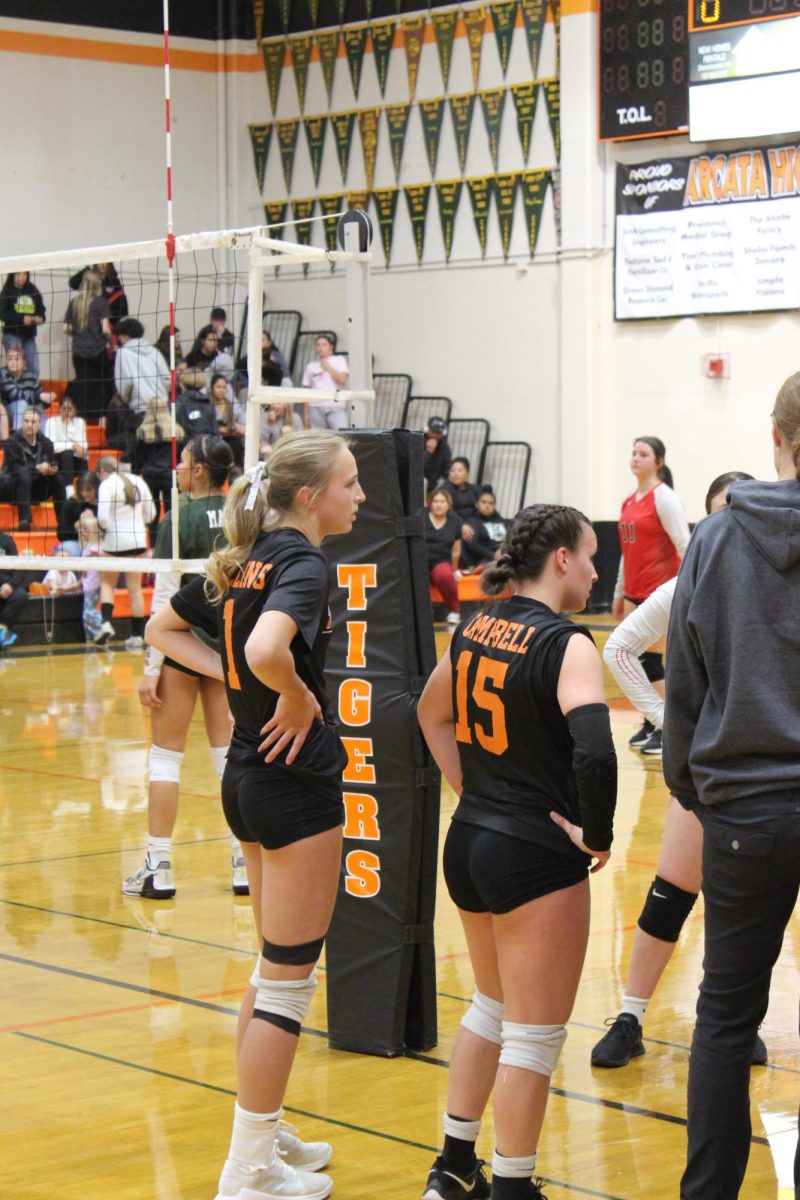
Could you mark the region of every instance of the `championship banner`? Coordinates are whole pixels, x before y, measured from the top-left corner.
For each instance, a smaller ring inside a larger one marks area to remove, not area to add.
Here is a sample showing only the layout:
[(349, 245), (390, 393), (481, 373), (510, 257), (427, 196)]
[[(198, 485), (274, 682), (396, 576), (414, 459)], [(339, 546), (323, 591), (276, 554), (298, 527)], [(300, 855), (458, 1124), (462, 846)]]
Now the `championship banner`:
[(282, 40), (262, 41), (262, 52), (270, 100), (273, 116), (276, 112), (286, 48), (286, 43)]
[(336, 7), (338, 16), (339, 24), (343, 24), (345, 19), (345, 15), (347, 3), (347, 0), (336, 0)]
[(503, 173), (495, 176), (494, 184), (495, 190), (495, 200), (504, 258), (508, 257), (513, 226), (514, 210), (516, 201), (518, 177), (518, 173)]
[(292, 0), (279, 0), (280, 13), (284, 32), (288, 34), (291, 5)]
[(618, 164), (616, 177), (615, 318), (621, 320), (796, 309), (800, 306), (800, 143), (779, 146), (767, 145), (678, 158), (666, 158), (624, 167)]
[(412, 226), (418, 265), (421, 264), (424, 248), (426, 216), (431, 186), (430, 184), (404, 186), (403, 190), (405, 194)]
[(527, 163), (529, 155), (533, 124), (535, 117), (538, 93), (538, 85), (534, 82), (511, 85), (511, 90), (516, 112), (517, 127), (523, 155), (523, 161)]
[(263, 191), (264, 182), (269, 152), (272, 130), (272, 124), (250, 124), (248, 127), (250, 136), (256, 174), (258, 183), (259, 193)]
[(319, 0), (308, 0), (312, 28), (316, 29), (318, 18)]
[(389, 62), (395, 36), (396, 22), (391, 20), (373, 24), (370, 28), (374, 64), (380, 87), (381, 95), (385, 96)]
[(338, 53), (338, 46), (340, 34), (337, 30), (316, 34), (316, 40), (329, 106), (331, 102), (336, 62)]
[(388, 124), (391, 154), (397, 181), (401, 169), (403, 153), (411, 105), (404, 103), (399, 105), (386, 106), (384, 110)]
[(366, 25), (348, 26), (343, 32), (346, 55), (350, 72), (354, 94), (357, 100), (359, 92), (361, 75), (366, 45), (368, 28)]
[(557, 77), (560, 78), (561, 37), (561, 0), (550, 0), (550, 8), (552, 13), (555, 33), (555, 72)]
[(546, 95), (549, 121), (554, 143), (556, 162), (560, 161), (560, 82), (558, 78), (541, 80), (541, 86)]
[(291, 192), (291, 184), (299, 123), (298, 119), (280, 121), (275, 123), (287, 192)]
[(253, 0), (253, 8), (256, 45), (260, 47), (263, 35), (264, 9), (265, 0)]
[[(316, 202), (316, 197), (293, 201), (291, 203), (293, 219), (298, 223), (293, 226), (293, 237), (300, 245), (310, 246), (310, 240), (313, 212)], [(308, 274), (309, 262), (302, 263), (304, 276)]]
[(292, 63), (299, 101), (300, 113), (304, 112), (307, 79), (312, 43), (311, 34), (289, 38), (289, 43)]
[(371, 191), (373, 186), (378, 140), (380, 108), (359, 110), (358, 116), (362, 145), (367, 190)]
[(356, 114), (354, 110), (331, 114), (330, 119), (333, 127), (336, 140), (337, 150), (343, 183), (347, 182), (347, 171), (354, 124)]
[(445, 93), (448, 88), (456, 24), (458, 16), (458, 8), (430, 13), (436, 41)]
[(326, 662), (329, 695), (337, 700), (338, 722), (348, 760), (343, 773), (345, 818), (341, 885), (326, 945), (328, 1040), (333, 1048), (388, 1056), (432, 1048), (437, 1038), (433, 922), (436, 892), (440, 777), (419, 731), (415, 710), (421, 685), (436, 664), (422, 521), (422, 434), (405, 431), (347, 431), (367, 499), (350, 534), (325, 540), (323, 550), (331, 566), (332, 632)]
[(493, 176), (485, 176), (465, 179), (470, 196), (475, 224), (478, 233), (482, 256), (485, 256), (488, 230), (488, 221), (493, 183)]
[(519, 0), (519, 4), (522, 10), (524, 27), (526, 32), (531, 62), (532, 74), (534, 80), (538, 75), (538, 66), (542, 37), (546, 19), (548, 0)]
[(492, 18), (503, 77), (505, 77), (507, 71), (517, 13), (518, 0), (495, 0), (490, 9)]
[(378, 216), (378, 222), (387, 268), (390, 263), (397, 203), (399, 189), (395, 187), (374, 190), (373, 196)]
[[(334, 218), (333, 214), (341, 213), (344, 207), (345, 195), (341, 194), (328, 194), (319, 196), (318, 198), (323, 217), (330, 218), (323, 221), (326, 248), (329, 253), (337, 250), (337, 232), (338, 218)], [(335, 264), (331, 263), (331, 270)]]
[(462, 188), (462, 179), (456, 180), (440, 181), (435, 184), (445, 251), (446, 261), (449, 261), (451, 254), (455, 220)]
[(321, 167), (328, 117), (323, 115), (306, 118), (303, 121), (315, 185), (318, 187)]
[(550, 177), (550, 173), (546, 170), (533, 170), (520, 173), (518, 177), (527, 224), (530, 254), (531, 258), (534, 256), (540, 224), (540, 218), (546, 192)]
[(489, 141), (489, 147), (493, 165), (496, 171), (498, 163), (500, 130), (506, 95), (506, 88), (487, 89), (479, 93)]
[(467, 35), (471, 61), (473, 81), (473, 89), (477, 91), (478, 85), (481, 59), (486, 21), (486, 11), (482, 4), (480, 7), (462, 13)]
[[(272, 226), (270, 232), (271, 236), (280, 237), (283, 231), (283, 223), (285, 219), (287, 208), (287, 201), (280, 201), (278, 202), (265, 202), (264, 207), (267, 226)], [(280, 266), (275, 266), (274, 271), (275, 277), (279, 276)]]
[(401, 25), (403, 33), (407, 65), (407, 69), (410, 101), (415, 98), (418, 71), (423, 45), (426, 20), (425, 16), (402, 18)]
[(427, 156), (432, 177), (435, 178), (445, 99), (441, 98), (419, 101), (419, 107)]
[(475, 92), (449, 96), (449, 104), (453, 125), (460, 171), (463, 175), (466, 168), (468, 146), (475, 101)]
[(370, 192), (366, 190), (358, 190), (356, 191), (351, 191), (347, 193), (347, 203), (348, 209), (353, 209), (358, 208), (367, 211), (369, 203)]

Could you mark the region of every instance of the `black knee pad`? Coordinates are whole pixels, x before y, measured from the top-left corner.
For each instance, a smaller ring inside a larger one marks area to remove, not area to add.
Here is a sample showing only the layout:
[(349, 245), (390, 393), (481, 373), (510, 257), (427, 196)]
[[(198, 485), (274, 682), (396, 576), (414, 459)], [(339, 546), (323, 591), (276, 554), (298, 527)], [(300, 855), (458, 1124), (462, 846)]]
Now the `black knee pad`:
[(274, 964), (299, 966), (316, 963), (321, 953), (324, 943), (324, 937), (303, 944), (287, 945), (282, 945), (269, 942), (265, 939), (263, 943), (263, 958)]
[(652, 683), (658, 682), (664, 680), (665, 674), (662, 655), (658, 653), (648, 652), (644, 652), (639, 657), (641, 663), (647, 679)]
[(657, 875), (650, 888), (638, 922), (639, 929), (653, 937), (671, 943), (677, 942), (680, 932), (696, 901), (697, 893), (686, 891), (666, 881)]

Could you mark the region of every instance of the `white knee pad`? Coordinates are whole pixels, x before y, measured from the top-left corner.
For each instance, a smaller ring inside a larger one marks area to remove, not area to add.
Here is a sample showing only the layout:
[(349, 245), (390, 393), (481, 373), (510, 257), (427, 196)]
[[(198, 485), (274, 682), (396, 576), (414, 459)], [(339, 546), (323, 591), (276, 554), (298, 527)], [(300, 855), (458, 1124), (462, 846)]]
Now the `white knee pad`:
[(502, 1022), (503, 1004), (484, 995), (476, 989), (473, 994), (472, 1002), (470, 1007), (462, 1018), (461, 1025), (477, 1036), (497, 1045), (502, 1045)]
[(290, 1032), (299, 1034), (302, 1022), (306, 1015), (317, 986), (316, 969), (306, 978), (295, 980), (282, 980), (259, 978), (254, 1007), (254, 1015)]
[(183, 752), (167, 750), (154, 744), (150, 747), (148, 764), (149, 772), (149, 782), (179, 783), (181, 767), (184, 756)]
[(567, 1036), (566, 1028), (562, 1025), (529, 1025), (503, 1021), (502, 1026), (502, 1048), (499, 1061), (501, 1065), (513, 1066), (538, 1073), (550, 1077), (556, 1067), (562, 1047)]
[(226, 758), (228, 750), (228, 745), (218, 747), (210, 746), (209, 748), (214, 768), (218, 778), (221, 780), (225, 768)]

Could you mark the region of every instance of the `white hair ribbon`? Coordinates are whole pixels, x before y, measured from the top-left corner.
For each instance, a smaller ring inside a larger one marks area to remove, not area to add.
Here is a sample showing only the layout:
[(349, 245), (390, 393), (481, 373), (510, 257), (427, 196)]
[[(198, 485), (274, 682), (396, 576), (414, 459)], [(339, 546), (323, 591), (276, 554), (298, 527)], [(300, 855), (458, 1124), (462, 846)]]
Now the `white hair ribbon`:
[(251, 485), (246, 498), (245, 508), (248, 512), (254, 509), (261, 482), (264, 475), (266, 465), (264, 461), (260, 461), (253, 467), (248, 469), (245, 473), (246, 478), (250, 479)]

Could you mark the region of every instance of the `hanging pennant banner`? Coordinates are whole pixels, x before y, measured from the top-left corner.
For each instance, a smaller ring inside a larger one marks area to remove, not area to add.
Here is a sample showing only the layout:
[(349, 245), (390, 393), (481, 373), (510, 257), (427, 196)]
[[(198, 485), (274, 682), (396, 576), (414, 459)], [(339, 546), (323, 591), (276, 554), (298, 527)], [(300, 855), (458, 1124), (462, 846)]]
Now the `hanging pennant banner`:
[(449, 96), (449, 103), (453, 124), (460, 170), (463, 175), (466, 168), (467, 153), (475, 101), (475, 92)]
[(340, 24), (344, 23), (347, 0), (336, 0), (336, 6), (338, 18)]
[(284, 33), (288, 33), (291, 5), (291, 0), (280, 0), (280, 12)]
[(291, 185), (299, 122), (295, 120), (276, 122), (276, 128), (287, 192), (291, 192)]
[(473, 82), (473, 88), (477, 91), (486, 21), (485, 7), (482, 5), (477, 8), (461, 13), (466, 28), (472, 68)]
[(545, 170), (532, 170), (519, 173), (519, 185), (522, 195), (528, 230), (530, 256), (534, 256), (538, 236), (541, 212), (550, 176), (549, 172)]
[(331, 102), (336, 62), (338, 53), (339, 30), (322, 33), (318, 32), (316, 36), (317, 45), (329, 106)]
[(368, 27), (364, 25), (346, 27), (343, 33), (346, 53), (355, 97), (358, 98), (360, 82), (367, 37)]
[(546, 15), (548, 0), (518, 0), (523, 14), (523, 20), (529, 48), (533, 79), (537, 77), (540, 50)]
[(260, 47), (263, 35), (264, 6), (265, 0), (253, 0), (253, 8), (256, 45)]
[(284, 40), (262, 42), (262, 51), (272, 112), (274, 117), (276, 112), (286, 48)]
[(481, 255), (485, 257), (488, 228), (488, 221), (493, 181), (493, 176), (467, 178), (466, 182), (472, 204), (473, 216), (478, 234), (481, 250)]
[(432, 12), (431, 16), (438, 52), (445, 93), (448, 87), (458, 9), (457, 8), (440, 12)]
[(462, 188), (463, 180), (456, 180), (440, 181), (435, 184), (445, 250), (446, 260), (449, 261), (452, 247), (455, 219)]
[(419, 101), (419, 107), (427, 155), (432, 177), (435, 178), (445, 98), (441, 98)]
[(347, 193), (347, 202), (348, 210), (356, 208), (366, 211), (369, 203), (370, 192), (366, 190), (352, 191)]
[(380, 108), (359, 110), (358, 117), (362, 143), (366, 182), (368, 191), (372, 190), (378, 142)]
[(343, 183), (347, 182), (347, 170), (354, 123), (356, 114), (354, 110), (331, 114), (330, 119), (333, 127), (336, 140), (337, 150)]
[(319, 0), (308, 0), (311, 20), (312, 28), (316, 29), (318, 18)]
[(411, 104), (398, 104), (384, 108), (389, 130), (389, 135), (392, 159), (395, 171), (395, 176), (398, 180), (400, 172), (409, 116), (411, 109)]
[[(292, 215), (296, 223), (290, 232), (293, 239), (300, 244), (306, 246), (310, 245), (310, 239), (313, 213), (316, 202), (316, 197), (291, 201)], [(304, 276), (308, 274), (309, 262), (304, 262), (303, 267)]]
[[(341, 194), (327, 194), (318, 197), (321, 210), (324, 217), (328, 218), (323, 221), (326, 248), (329, 253), (337, 250), (337, 236), (338, 218), (333, 215), (343, 212), (345, 201), (345, 195)], [(336, 265), (331, 263), (331, 270)]]
[(516, 112), (517, 126), (524, 161), (527, 165), (529, 153), (533, 122), (535, 118), (537, 97), (539, 93), (537, 84), (533, 82), (511, 85), (511, 90)]
[(372, 25), (370, 30), (373, 53), (373, 59), (382, 97), (385, 93), (389, 62), (395, 35), (396, 21), (388, 20)]
[(249, 130), (259, 191), (260, 194), (263, 189), (272, 131), (272, 124), (248, 125)]
[(328, 117), (324, 115), (306, 118), (303, 120), (315, 184), (318, 187)]
[(493, 22), (498, 51), (504, 78), (507, 71), (517, 13), (518, 0), (495, 0), (490, 9)]
[(561, 4), (560, 0), (550, 0), (550, 8), (553, 19), (555, 34), (556, 51), (555, 56), (555, 73), (557, 78), (560, 78), (561, 28)]
[(266, 224), (271, 227), (269, 230), (269, 236), (279, 238), (283, 235), (283, 223), (285, 219), (287, 208), (287, 201), (280, 201), (278, 202), (268, 202), (264, 203), (264, 208), (266, 220)]
[(500, 130), (506, 94), (506, 88), (497, 88), (483, 91), (479, 93), (484, 115), (493, 166), (496, 171), (498, 163)]
[(425, 15), (403, 19), (401, 23), (404, 39), (407, 67), (409, 91), (409, 97), (412, 101), (415, 96), (417, 79), (424, 38), (424, 32), (426, 21)]
[(418, 266), (421, 263), (424, 250), (426, 215), (431, 187), (430, 183), (420, 185), (412, 185), (404, 187), (405, 194), (412, 226)]
[(500, 230), (504, 258), (508, 259), (512, 231), (518, 179), (517, 173), (496, 174), (494, 182), (496, 207)]
[(297, 37), (293, 37), (289, 41), (293, 69), (298, 94), (300, 113), (304, 112), (307, 79), (312, 43), (312, 36), (309, 34)]
[(395, 187), (376, 190), (373, 195), (378, 217), (378, 222), (387, 268), (390, 264), (397, 202), (399, 189)]
[(372, 18), (373, 6), (373, 0), (364, 0), (366, 11), (367, 18), (370, 19)]
[(556, 78), (541, 80), (541, 86), (546, 96), (549, 121), (555, 149), (556, 162), (560, 161), (560, 81)]

